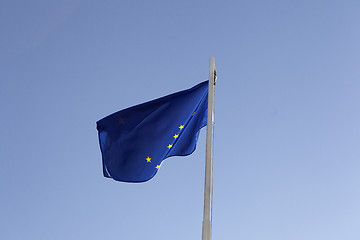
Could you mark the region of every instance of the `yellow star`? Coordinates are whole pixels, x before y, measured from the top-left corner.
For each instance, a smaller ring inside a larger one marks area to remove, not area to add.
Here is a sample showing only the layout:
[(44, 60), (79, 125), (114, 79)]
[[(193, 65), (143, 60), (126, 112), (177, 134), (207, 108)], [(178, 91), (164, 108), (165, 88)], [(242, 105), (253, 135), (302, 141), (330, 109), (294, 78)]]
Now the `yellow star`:
[(158, 165), (154, 168), (159, 169), (160, 165)]
[(176, 133), (173, 137), (176, 139), (177, 137), (178, 139), (178, 135)]
[(182, 130), (184, 127), (185, 126), (181, 125), (178, 127)]
[(167, 147), (170, 149), (173, 145), (169, 144)]
[(146, 158), (147, 162), (151, 162), (151, 158), (149, 156)]
[(196, 112), (195, 112), (191, 115), (194, 116)]

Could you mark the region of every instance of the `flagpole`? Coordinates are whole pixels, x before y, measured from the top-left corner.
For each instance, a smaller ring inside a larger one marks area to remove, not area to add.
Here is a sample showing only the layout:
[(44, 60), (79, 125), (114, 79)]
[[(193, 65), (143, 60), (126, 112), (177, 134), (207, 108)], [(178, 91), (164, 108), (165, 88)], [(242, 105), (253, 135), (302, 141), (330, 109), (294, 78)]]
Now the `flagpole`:
[(213, 147), (213, 137), (214, 115), (213, 107), (214, 99), (215, 72), (215, 61), (214, 57), (210, 57), (209, 74), (208, 102), (207, 121), (206, 147), (205, 175), (204, 194), (204, 210), (203, 221), (202, 236), (202, 240), (212, 240), (212, 190), (213, 186), (212, 181), (212, 169)]

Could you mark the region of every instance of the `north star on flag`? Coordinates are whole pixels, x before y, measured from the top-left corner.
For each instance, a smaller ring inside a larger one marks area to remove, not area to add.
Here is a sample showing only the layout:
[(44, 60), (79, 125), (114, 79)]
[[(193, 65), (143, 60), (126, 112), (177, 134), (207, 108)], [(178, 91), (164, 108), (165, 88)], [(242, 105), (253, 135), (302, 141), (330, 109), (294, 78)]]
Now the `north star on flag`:
[(182, 91), (148, 102), (125, 109), (110, 115), (102, 119), (97, 122), (97, 128), (99, 136), (99, 141), (102, 155), (103, 171), (104, 176), (118, 181), (131, 182), (143, 182), (152, 178), (158, 171), (163, 160), (172, 156), (185, 156), (191, 154), (195, 149), (200, 129), (207, 125), (208, 89), (208, 80), (197, 85), (190, 89)]

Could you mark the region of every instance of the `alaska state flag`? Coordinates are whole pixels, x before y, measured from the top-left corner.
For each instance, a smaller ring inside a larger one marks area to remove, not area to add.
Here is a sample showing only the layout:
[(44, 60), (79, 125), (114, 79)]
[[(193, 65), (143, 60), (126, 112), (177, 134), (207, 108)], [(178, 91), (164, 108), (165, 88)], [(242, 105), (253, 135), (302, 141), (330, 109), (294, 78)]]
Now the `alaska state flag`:
[(99, 141), (102, 155), (103, 171), (104, 176), (118, 181), (131, 182), (143, 182), (149, 180), (157, 173), (163, 160), (172, 156), (185, 156), (191, 154), (195, 149), (200, 129), (207, 124), (208, 80), (197, 85), (190, 89), (179, 92), (114, 113), (102, 119), (97, 122), (97, 128), (99, 136)]

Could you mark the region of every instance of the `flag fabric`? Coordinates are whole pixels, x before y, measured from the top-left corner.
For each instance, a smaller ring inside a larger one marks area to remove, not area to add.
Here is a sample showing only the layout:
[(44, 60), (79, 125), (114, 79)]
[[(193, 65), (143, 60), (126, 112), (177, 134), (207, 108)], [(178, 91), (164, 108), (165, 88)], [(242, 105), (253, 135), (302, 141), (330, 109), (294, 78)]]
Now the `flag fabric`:
[(116, 112), (102, 119), (97, 122), (97, 128), (99, 136), (99, 141), (102, 155), (103, 171), (104, 176), (118, 181), (131, 182), (143, 182), (149, 180), (156, 174), (160, 167), (163, 160), (172, 156), (185, 156), (191, 154), (195, 149), (200, 129), (207, 125), (208, 82), (208, 80), (197, 85), (190, 89), (182, 91)]

